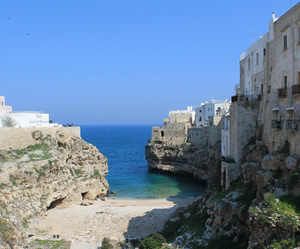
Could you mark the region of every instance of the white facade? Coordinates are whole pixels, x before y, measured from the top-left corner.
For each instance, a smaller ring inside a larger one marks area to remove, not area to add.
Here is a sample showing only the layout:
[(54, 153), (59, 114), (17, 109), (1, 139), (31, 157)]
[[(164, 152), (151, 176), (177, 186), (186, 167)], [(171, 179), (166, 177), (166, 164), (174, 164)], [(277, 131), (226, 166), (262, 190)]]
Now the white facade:
[(220, 101), (212, 100), (209, 102), (203, 103), (202, 102), (200, 106), (195, 108), (196, 110), (195, 122), (195, 126), (198, 128), (209, 125), (209, 117), (212, 116), (221, 116), (229, 110), (230, 104), (228, 101), (223, 101), (225, 102)]
[(247, 49), (247, 55), (245, 51), (240, 56), (240, 94), (246, 96), (250, 100), (256, 98), (263, 93), (263, 87), (265, 79), (264, 69), (270, 66), (265, 64), (267, 62), (265, 58), (268, 56), (269, 50), (268, 43), (273, 40), (273, 23), (279, 18), (275, 18), (274, 13), (272, 19), (269, 24), (269, 32), (263, 36), (259, 36), (261, 37)]
[(12, 112), (12, 106), (6, 106), (5, 103), (5, 98), (4, 96), (0, 96), (0, 112)]
[(49, 114), (45, 113), (37, 112), (12, 112), (12, 107), (10, 106), (6, 106), (5, 103), (5, 98), (4, 96), (0, 96), (0, 127), (4, 127), (2, 119), (3, 120), (10, 118), (11, 121), (14, 127), (24, 128), (45, 127), (58, 127), (62, 126), (56, 123), (50, 123), (49, 120)]

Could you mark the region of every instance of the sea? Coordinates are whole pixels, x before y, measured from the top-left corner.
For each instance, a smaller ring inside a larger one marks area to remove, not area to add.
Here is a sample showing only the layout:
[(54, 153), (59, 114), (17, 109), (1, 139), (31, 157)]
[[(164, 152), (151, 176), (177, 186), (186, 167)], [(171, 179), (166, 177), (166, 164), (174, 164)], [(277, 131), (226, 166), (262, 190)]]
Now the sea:
[(111, 191), (117, 192), (109, 198), (134, 199), (149, 199), (172, 198), (191, 198), (196, 196), (203, 195), (206, 187), (188, 177), (184, 177), (151, 173), (148, 172), (148, 166), (145, 157), (145, 147), (151, 138), (152, 125), (81, 125), (81, 135), (84, 140), (96, 146), (103, 155), (107, 157), (108, 161), (108, 166), (109, 172), (107, 178)]

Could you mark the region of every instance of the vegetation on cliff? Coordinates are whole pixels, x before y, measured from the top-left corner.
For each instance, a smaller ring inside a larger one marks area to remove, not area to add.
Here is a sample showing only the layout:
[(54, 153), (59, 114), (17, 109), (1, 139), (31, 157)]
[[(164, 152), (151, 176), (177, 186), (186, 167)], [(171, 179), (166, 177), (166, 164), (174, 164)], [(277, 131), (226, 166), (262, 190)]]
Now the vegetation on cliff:
[(0, 151), (0, 212), (1, 216), (0, 223), (0, 246), (26, 245), (28, 238), (27, 229), (30, 223), (33, 218), (41, 217), (48, 210), (60, 206), (66, 206), (72, 203), (81, 203), (84, 199), (93, 200), (98, 197), (107, 195), (108, 189), (108, 184), (105, 178), (108, 172), (107, 159), (93, 146), (87, 143), (80, 138), (62, 133), (58, 131), (55, 136), (43, 136), (42, 132), (35, 131), (31, 134), (34, 139), (35, 143), (23, 149), (13, 149), (4, 151)]

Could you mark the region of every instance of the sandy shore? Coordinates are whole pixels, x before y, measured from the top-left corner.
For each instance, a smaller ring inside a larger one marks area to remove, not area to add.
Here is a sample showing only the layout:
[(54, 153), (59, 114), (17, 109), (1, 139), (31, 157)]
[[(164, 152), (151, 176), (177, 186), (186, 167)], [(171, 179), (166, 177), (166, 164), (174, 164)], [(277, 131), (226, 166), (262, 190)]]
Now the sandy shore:
[(52, 239), (53, 234), (59, 234), (60, 238), (65, 240), (72, 241), (71, 249), (84, 248), (96, 248), (100, 246), (104, 237), (109, 237), (117, 241), (124, 241), (125, 237), (130, 238), (142, 238), (162, 229), (164, 224), (178, 208), (182, 208), (190, 203), (193, 199), (174, 199), (170, 200), (164, 199), (138, 200), (110, 199), (106, 201), (96, 201), (90, 206), (73, 205), (67, 208), (58, 208), (47, 211), (47, 216), (42, 219), (38, 219), (30, 225), (29, 230), (35, 235), (34, 238), (45, 239)]

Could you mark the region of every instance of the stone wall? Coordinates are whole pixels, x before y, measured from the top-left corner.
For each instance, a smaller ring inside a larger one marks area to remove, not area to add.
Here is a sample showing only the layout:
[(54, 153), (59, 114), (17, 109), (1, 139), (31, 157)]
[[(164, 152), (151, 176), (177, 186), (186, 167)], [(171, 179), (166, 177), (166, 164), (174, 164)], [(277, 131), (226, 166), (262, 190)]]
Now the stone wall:
[(246, 102), (242, 102), (232, 102), (231, 107), (230, 114), (231, 112), (230, 123), (230, 155), (236, 162), (237, 166), (239, 166), (243, 157), (243, 151), (245, 147), (249, 142), (251, 138), (255, 136), (256, 132), (256, 124), (257, 116), (259, 108), (259, 101)]
[(188, 142), (189, 142), (199, 147), (203, 147), (207, 146), (208, 142), (208, 139), (209, 127), (205, 127), (199, 128), (193, 127), (188, 130)]
[(45, 138), (48, 134), (54, 137), (57, 133), (62, 132), (67, 136), (71, 136), (80, 137), (80, 127), (54, 127), (52, 128), (0, 128), (0, 150), (19, 149), (21, 149), (33, 144), (36, 142), (32, 135), (33, 131), (41, 131)]

